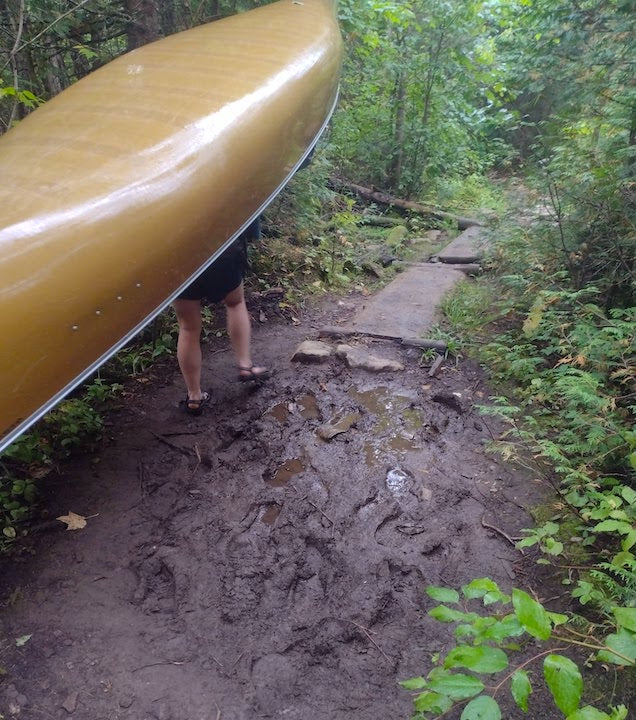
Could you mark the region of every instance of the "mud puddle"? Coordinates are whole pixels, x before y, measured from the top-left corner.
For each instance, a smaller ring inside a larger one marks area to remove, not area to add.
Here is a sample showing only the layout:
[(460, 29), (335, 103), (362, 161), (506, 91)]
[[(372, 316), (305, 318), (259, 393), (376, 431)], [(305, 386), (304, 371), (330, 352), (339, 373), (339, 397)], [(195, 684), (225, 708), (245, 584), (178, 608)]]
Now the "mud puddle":
[[(278, 370), (271, 382), (251, 392), (236, 381), (230, 355), (219, 338), (205, 348), (205, 369), (214, 398), (202, 419), (180, 414), (181, 380), (171, 364), (153, 372), (150, 382), (131, 386), (125, 409), (110, 417), (110, 432), (96, 454), (68, 464), (55, 483), (46, 509), (52, 518), (70, 511), (92, 517), (82, 532), (57, 531), (34, 537), (33, 553), (3, 564), (0, 663), (8, 673), (0, 679), (0, 713), (9, 718), (95, 720), (254, 720), (260, 718), (338, 720), (411, 717), (411, 699), (397, 682), (430, 670), (430, 655), (449, 647), (449, 629), (427, 618), (426, 584), (458, 585), (478, 576), (490, 576), (507, 588), (514, 579), (517, 556), (505, 539), (481, 525), (484, 517), (513, 536), (532, 521), (522, 508), (535, 502), (539, 490), (485, 452), (485, 443), (498, 429), (479, 418), (473, 406), (486, 396), (481, 372), (468, 362), (444, 366), (432, 381), (419, 365), (420, 353), (389, 344), (375, 343), (373, 351), (403, 362), (405, 371), (378, 375), (347, 369), (336, 358), (317, 366), (289, 362), (295, 348), (325, 317), (317, 310), (297, 327), (273, 322), (255, 326), (256, 360)], [(334, 435), (320, 435), (319, 428), (342, 423)], [(18, 648), (14, 638), (30, 637)], [(438, 400), (460, 396), (456, 404)]]

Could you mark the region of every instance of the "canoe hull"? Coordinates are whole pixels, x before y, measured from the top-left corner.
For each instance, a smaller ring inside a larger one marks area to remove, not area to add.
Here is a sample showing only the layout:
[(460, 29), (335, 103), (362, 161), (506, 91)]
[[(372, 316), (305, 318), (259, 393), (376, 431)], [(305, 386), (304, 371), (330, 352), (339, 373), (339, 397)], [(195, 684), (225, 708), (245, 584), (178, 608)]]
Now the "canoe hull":
[(320, 135), (336, 102), (341, 53), (339, 32), (329, 0), (282, 1), (162, 40), (120, 57), (57, 96), (0, 139), (0, 325), (3, 340), (0, 359), (3, 393), (0, 405), (0, 450), (31, 424), (146, 324), (259, 213), (285, 184)]

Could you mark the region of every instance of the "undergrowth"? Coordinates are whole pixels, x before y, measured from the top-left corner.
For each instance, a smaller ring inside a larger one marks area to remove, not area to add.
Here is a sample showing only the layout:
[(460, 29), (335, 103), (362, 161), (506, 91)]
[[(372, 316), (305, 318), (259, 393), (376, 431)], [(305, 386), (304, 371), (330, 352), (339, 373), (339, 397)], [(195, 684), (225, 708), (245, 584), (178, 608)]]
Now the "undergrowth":
[[(492, 446), (508, 460), (520, 464), (555, 491), (557, 500), (546, 508), (537, 527), (527, 529), (517, 548), (534, 547), (540, 551), (539, 563), (555, 567), (583, 614), (564, 616), (557, 624), (537, 599), (533, 600), (532, 622), (524, 622), (519, 613), (486, 617), (441, 606), (430, 613), (441, 622), (459, 621), (455, 640), (469, 659), (476, 651), (467, 648), (509, 650), (507, 631), (513, 626), (548, 644), (578, 645), (590, 649), (589, 659), (624, 667), (633, 675), (636, 662), (636, 508), (636, 308), (623, 304), (627, 294), (624, 281), (618, 304), (615, 275), (608, 284), (581, 283), (583, 256), (572, 257), (560, 243), (574, 232), (565, 222), (565, 213), (545, 214), (545, 222), (522, 227), (503, 224), (498, 230), (489, 258), (490, 276), (462, 285), (445, 301), (446, 329), (462, 347), (470, 346), (489, 371), (500, 392), (481, 412), (499, 417), (507, 428)], [(421, 691), (415, 699), (416, 718), (440, 717), (459, 703), (465, 706), (461, 720), (501, 718), (496, 696), (507, 683), (518, 706), (526, 710), (531, 686), (527, 677), (514, 670), (492, 686), (451, 672), (458, 667), (492, 674), (480, 661), (474, 667), (454, 660), (453, 650), (427, 677), (408, 681), (406, 688)], [(558, 707), (569, 720), (627, 717), (627, 708), (619, 707), (603, 711), (591, 706), (580, 707), (583, 682), (572, 660), (551, 660), (559, 672), (545, 669), (545, 662), (555, 654), (549, 648), (533, 657), (544, 662), (544, 677)], [(484, 594), (484, 605), (504, 601), (498, 591)], [(543, 618), (543, 636), (529, 628), (538, 618)], [(452, 592), (452, 604), (461, 601), (455, 591), (438, 589), (429, 593)], [(490, 629), (500, 627), (507, 632), (492, 634)], [(477, 596), (464, 593), (464, 601)], [(579, 224), (575, 232), (586, 234)]]

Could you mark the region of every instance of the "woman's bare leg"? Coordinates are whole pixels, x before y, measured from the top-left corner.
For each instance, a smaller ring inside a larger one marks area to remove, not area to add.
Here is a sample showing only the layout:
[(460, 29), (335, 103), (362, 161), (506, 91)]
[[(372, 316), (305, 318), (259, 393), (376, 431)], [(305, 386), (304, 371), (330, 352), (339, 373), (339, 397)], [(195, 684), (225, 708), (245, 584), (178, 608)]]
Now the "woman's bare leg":
[(187, 388), (188, 399), (198, 401), (202, 399), (201, 380), (202, 358), (200, 339), (202, 326), (200, 301), (194, 300), (176, 299), (173, 304), (179, 325), (179, 332), (177, 348), (177, 357), (180, 369)]
[(245, 301), (243, 282), (238, 287), (229, 293), (224, 300), (226, 306), (227, 322), (227, 330), (235, 355), (240, 375), (249, 376), (250, 372), (256, 376), (265, 372), (266, 368), (252, 367), (251, 348), (251, 324)]

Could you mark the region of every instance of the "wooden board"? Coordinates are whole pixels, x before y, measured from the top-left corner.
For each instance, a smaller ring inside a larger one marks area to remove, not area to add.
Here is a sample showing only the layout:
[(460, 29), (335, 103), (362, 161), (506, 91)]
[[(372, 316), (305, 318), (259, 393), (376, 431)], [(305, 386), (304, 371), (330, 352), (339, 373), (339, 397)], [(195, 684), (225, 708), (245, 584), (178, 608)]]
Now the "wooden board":
[(321, 133), (333, 109), (337, 95), (342, 48), (331, 0), (285, 0), (163, 39), (118, 58), (61, 93), (0, 138), (0, 384), (0, 450), (92, 372), (146, 324), (264, 208), (292, 176)]

